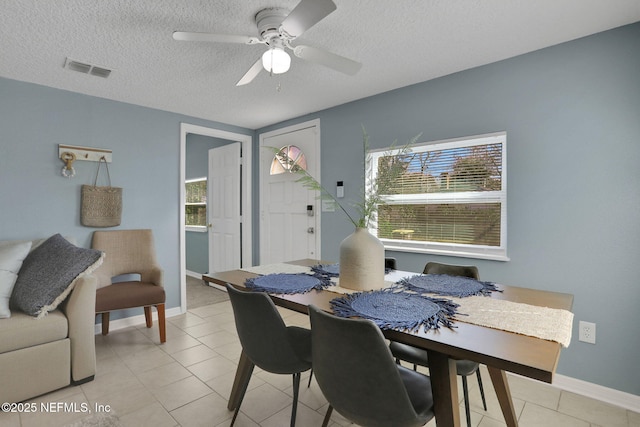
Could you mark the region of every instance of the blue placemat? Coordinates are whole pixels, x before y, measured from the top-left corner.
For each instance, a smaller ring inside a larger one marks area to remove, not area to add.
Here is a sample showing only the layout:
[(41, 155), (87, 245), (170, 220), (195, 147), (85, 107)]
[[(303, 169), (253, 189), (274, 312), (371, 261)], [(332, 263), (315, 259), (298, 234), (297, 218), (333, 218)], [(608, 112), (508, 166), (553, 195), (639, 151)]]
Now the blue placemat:
[(318, 274), (325, 275), (331, 277), (338, 277), (339, 275), (340, 265), (337, 263), (333, 264), (319, 264), (311, 267), (312, 271)]
[(466, 297), (476, 295), (489, 295), (493, 291), (501, 291), (496, 288), (495, 283), (479, 281), (468, 277), (437, 274), (428, 274), (424, 275), (418, 275), (400, 280), (397, 284), (402, 286), (410, 290), (418, 292), (432, 293), (440, 295), (459, 297)]
[(449, 300), (432, 298), (405, 292), (393, 292), (389, 290), (375, 291), (356, 293), (333, 299), (330, 303), (335, 315), (342, 317), (359, 317), (372, 320), (382, 329), (391, 329), (416, 331), (423, 327), (425, 331), (432, 329), (437, 329), (442, 325), (452, 329), (452, 322), (458, 305)]
[(275, 274), (271, 274), (245, 280), (245, 286), (251, 290), (270, 293), (283, 294), (309, 293), (312, 289), (321, 290), (331, 285), (330, 278), (322, 276), (303, 274), (292, 274), (279, 273)]
[[(339, 277), (340, 266), (339, 262), (334, 264), (319, 264), (311, 267), (312, 271), (317, 274), (324, 275), (331, 277)], [(392, 269), (389, 268), (385, 268), (385, 274), (388, 274)]]

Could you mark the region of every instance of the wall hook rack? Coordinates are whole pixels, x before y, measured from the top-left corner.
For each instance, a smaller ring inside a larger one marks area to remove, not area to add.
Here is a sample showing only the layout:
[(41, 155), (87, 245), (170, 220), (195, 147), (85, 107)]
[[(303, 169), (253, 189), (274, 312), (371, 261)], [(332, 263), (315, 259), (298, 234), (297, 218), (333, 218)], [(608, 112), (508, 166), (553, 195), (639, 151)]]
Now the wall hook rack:
[(75, 146), (59, 144), (59, 157), (65, 164), (62, 169), (62, 175), (68, 178), (75, 176), (75, 170), (73, 166), (74, 161), (82, 160), (83, 161), (92, 161), (97, 162), (103, 159), (108, 163), (112, 162), (112, 150), (90, 147)]
[(103, 156), (108, 163), (112, 163), (112, 150), (99, 148), (67, 145), (59, 144), (59, 156), (62, 160), (62, 155), (65, 153), (70, 153), (75, 155), (75, 161), (91, 161), (98, 162)]

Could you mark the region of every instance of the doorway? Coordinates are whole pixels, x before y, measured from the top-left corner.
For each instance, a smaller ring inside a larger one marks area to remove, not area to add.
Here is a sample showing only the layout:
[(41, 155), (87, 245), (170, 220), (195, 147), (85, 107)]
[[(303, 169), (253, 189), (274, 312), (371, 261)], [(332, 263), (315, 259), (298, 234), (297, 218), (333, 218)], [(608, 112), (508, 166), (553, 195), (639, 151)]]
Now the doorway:
[(242, 266), (252, 266), (252, 230), (251, 197), (251, 166), (252, 136), (194, 125), (181, 122), (180, 133), (180, 181), (179, 185), (180, 199), (179, 229), (180, 239), (180, 278), (181, 312), (185, 313), (187, 309), (186, 284), (186, 246), (185, 207), (186, 196), (185, 192), (187, 140), (189, 135), (197, 135), (226, 140), (240, 143), (243, 158), (240, 179), (241, 202), (243, 207), (243, 214), (241, 218), (242, 227), (241, 244), (241, 250)]

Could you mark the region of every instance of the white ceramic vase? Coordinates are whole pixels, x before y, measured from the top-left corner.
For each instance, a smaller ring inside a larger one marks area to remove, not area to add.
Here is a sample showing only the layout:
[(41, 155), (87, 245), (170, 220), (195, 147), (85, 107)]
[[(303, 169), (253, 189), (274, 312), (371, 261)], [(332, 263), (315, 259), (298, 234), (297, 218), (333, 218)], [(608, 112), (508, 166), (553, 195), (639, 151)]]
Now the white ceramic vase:
[(344, 288), (361, 291), (380, 289), (384, 288), (384, 275), (385, 271), (384, 262), (384, 247), (381, 241), (375, 236), (370, 233), (367, 228), (362, 228), (358, 227), (354, 232), (343, 240), (340, 245), (340, 266), (339, 285)]

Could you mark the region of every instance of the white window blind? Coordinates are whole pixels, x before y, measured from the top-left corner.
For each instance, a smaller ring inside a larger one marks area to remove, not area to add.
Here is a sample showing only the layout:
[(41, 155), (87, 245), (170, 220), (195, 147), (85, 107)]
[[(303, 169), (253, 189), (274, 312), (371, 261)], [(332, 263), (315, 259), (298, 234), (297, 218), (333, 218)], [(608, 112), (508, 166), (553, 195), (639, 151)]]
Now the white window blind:
[[(368, 192), (376, 186), (385, 203), (379, 206), (377, 218), (372, 227), (387, 249), (443, 254), (457, 256), (506, 260), (506, 132), (459, 139), (419, 144), (412, 147), (411, 153), (400, 155), (398, 150), (371, 151), (372, 169), (366, 183)], [(402, 173), (392, 175), (389, 171), (398, 169), (389, 166), (400, 161)]]

